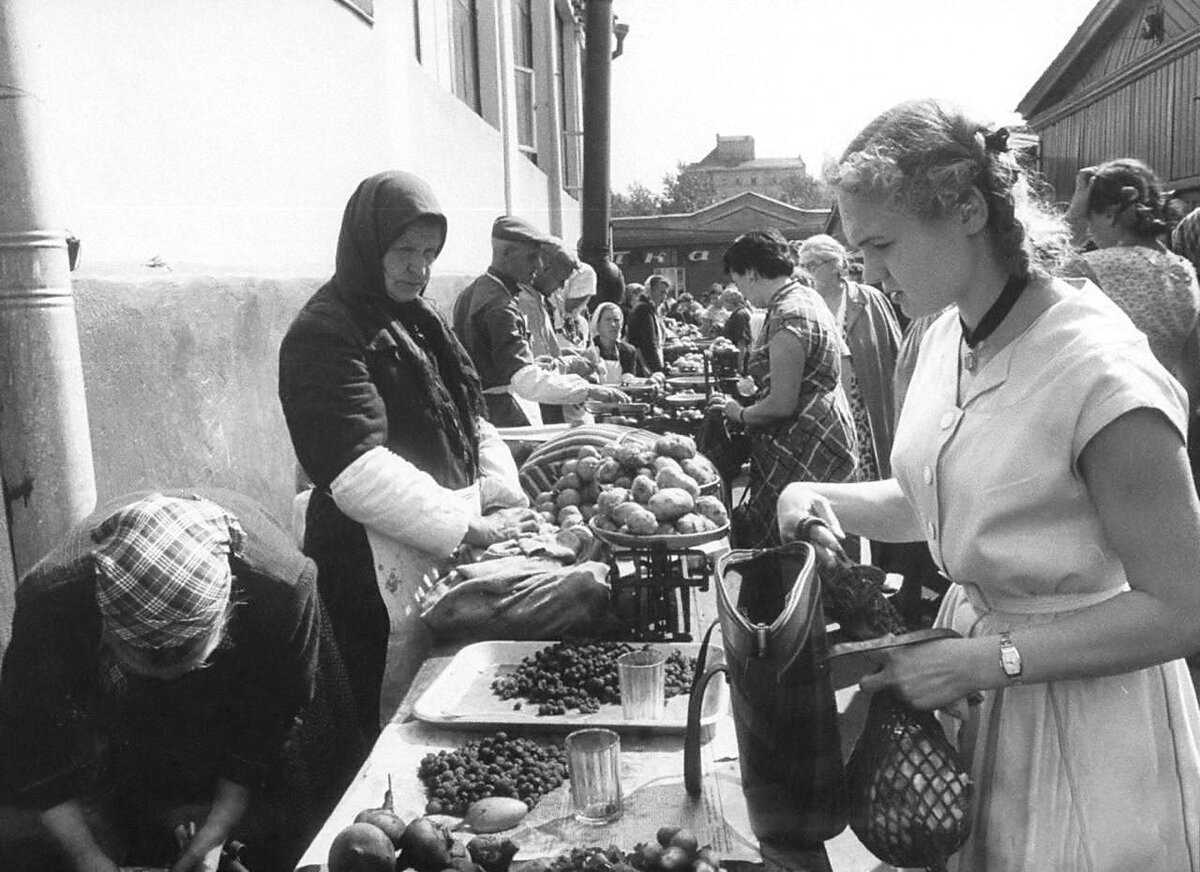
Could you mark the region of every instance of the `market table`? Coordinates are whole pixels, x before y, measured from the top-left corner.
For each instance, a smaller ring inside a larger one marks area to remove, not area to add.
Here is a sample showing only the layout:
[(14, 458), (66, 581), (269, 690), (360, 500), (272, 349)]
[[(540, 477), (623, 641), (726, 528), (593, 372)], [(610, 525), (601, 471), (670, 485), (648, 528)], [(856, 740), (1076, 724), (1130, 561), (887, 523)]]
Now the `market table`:
[[(669, 822), (692, 829), (703, 843), (710, 843), (724, 858), (753, 862), (760, 860), (757, 843), (751, 832), (740, 787), (736, 742), (731, 718), (725, 716), (716, 723), (712, 740), (701, 746), (705, 774), (703, 795), (693, 800), (683, 787), (683, 734), (622, 730), (621, 771), (625, 811), (619, 820), (607, 825), (587, 825), (576, 822), (570, 812), (569, 782), (549, 793), (517, 829), (504, 834), (523, 847), (515, 862), (537, 858), (552, 858), (574, 846), (615, 844), (626, 849), (653, 838), (658, 827)], [(495, 730), (458, 729), (420, 721), (412, 713), (417, 700), (449, 664), (456, 649), (439, 649), (425, 661), (394, 717), (383, 730), (375, 746), (326, 823), (302, 857), (297, 869), (311, 871), (323, 868), (332, 839), (363, 809), (379, 805), (391, 774), (397, 812), (405, 821), (422, 815), (426, 799), (416, 773), (420, 759), (429, 752), (452, 747)], [(567, 731), (519, 730), (508, 728), (508, 733), (560, 744)]]
[[(736, 742), (731, 716), (717, 721), (712, 740), (702, 746), (703, 792), (700, 798), (688, 798), (683, 786), (682, 735), (623, 732), (621, 780), (625, 793), (623, 818), (607, 826), (578, 824), (571, 815), (568, 783), (548, 794), (517, 829), (504, 834), (522, 846), (514, 865), (535, 858), (552, 858), (574, 847), (614, 844), (628, 851), (635, 843), (652, 839), (658, 827), (668, 823), (693, 829), (701, 843), (710, 842), (733, 869), (762, 863), (768, 871), (817, 872), (802, 858), (758, 844), (751, 832), (741, 791)], [(416, 773), (422, 755), (461, 744), (485, 733), (424, 723), (412, 714), (417, 700), (451, 662), (458, 646), (439, 646), (422, 665), (407, 694), (344, 795), (301, 858), (296, 872), (324, 871), (331, 841), (361, 810), (379, 805), (391, 774), (397, 812), (405, 821), (422, 815), (426, 799)], [(839, 872), (880, 872), (889, 868), (868, 854), (848, 829), (826, 845), (833, 869)], [(520, 731), (521, 735), (547, 742), (561, 742), (564, 731), (550, 732)], [(853, 705), (853, 687), (838, 691), (839, 709)]]

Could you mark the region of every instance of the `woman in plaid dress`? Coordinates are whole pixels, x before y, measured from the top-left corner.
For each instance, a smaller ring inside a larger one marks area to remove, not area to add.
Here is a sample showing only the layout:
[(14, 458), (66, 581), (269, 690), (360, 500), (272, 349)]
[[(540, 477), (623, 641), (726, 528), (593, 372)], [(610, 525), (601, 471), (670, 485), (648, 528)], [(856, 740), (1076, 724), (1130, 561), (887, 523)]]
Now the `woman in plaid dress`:
[(741, 523), (735, 531), (736, 545), (743, 548), (764, 547), (781, 544), (775, 522), (775, 504), (784, 487), (794, 481), (852, 481), (856, 466), (856, 440), (852, 416), (839, 382), (839, 364), (845, 350), (829, 311), (814, 290), (793, 279), (794, 263), (788, 243), (776, 230), (748, 232), (737, 239), (724, 255), (724, 267), (744, 297), (767, 309), (766, 318), (751, 349), (747, 369), (760, 388), (753, 404), (746, 408), (731, 398), (723, 410), (730, 420), (745, 427), (751, 439), (749, 493)]

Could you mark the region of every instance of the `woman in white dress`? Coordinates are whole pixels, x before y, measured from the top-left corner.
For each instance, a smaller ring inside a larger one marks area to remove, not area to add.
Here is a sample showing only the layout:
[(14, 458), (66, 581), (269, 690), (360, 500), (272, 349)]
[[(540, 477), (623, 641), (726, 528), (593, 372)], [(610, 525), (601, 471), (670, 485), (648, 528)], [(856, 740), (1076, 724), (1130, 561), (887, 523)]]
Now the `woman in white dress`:
[(846, 532), (892, 542), (924, 537), (952, 584), (937, 620), (965, 638), (930, 642), (879, 655), (879, 670), (862, 680), (863, 691), (890, 689), (919, 709), (955, 709), (964, 720), (957, 736), (976, 783), (972, 836), (950, 865), (962, 872), (1200, 871), (1200, 711), (1182, 656), (1200, 648), (1200, 511), (1185, 454), (1186, 397), (1124, 313), (1093, 285), (1052, 279), (1037, 261), (1064, 247), (1066, 232), (1028, 194), (1027, 178), (1007, 151), (1005, 130), (994, 132), (935, 100), (894, 106), (866, 127), (848, 147), (834, 181), (847, 238), (864, 256), (867, 280), (903, 290), (905, 310), (920, 315), (951, 306), (926, 335), (896, 432), (890, 481), (791, 485), (779, 499), (779, 525), (786, 538), (813, 514), (829, 524), (812, 532), (819, 541)]

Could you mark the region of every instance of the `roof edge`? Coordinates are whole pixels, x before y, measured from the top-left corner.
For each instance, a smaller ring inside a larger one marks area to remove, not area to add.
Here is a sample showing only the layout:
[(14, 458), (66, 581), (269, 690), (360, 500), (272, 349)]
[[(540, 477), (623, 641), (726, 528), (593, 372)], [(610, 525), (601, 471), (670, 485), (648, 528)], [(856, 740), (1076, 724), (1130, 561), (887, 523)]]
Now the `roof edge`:
[(1131, 0), (1099, 0), (1062, 49), (1017, 105), (1016, 109), (1024, 118), (1034, 114), (1053, 88), (1057, 85), (1082, 54), (1085, 48), (1114, 14)]

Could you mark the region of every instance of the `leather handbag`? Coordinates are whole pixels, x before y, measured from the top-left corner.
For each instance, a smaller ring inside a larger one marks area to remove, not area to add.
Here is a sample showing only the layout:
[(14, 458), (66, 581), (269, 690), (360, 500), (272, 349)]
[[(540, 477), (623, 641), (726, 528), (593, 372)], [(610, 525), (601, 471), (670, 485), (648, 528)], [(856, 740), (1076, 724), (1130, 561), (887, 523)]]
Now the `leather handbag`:
[(796, 542), (772, 549), (734, 550), (718, 559), (714, 573), (720, 626), (726, 666), (706, 668), (706, 647), (716, 623), (710, 628), (702, 646), (691, 696), (685, 748), (685, 785), (692, 796), (700, 793), (699, 716), (706, 685), (718, 671), (726, 672), (739, 751), (742, 785), (752, 829), (758, 839), (779, 846), (809, 847), (833, 837), (843, 830), (848, 820), (848, 802), (838, 729), (836, 701), (827, 661), (827, 643), (813, 548), (806, 543)]

